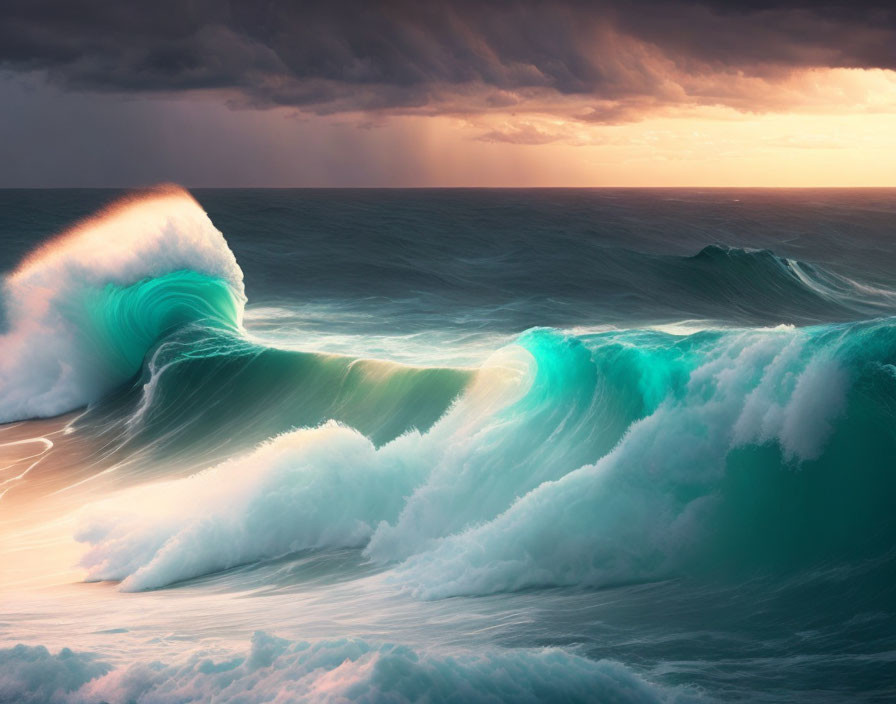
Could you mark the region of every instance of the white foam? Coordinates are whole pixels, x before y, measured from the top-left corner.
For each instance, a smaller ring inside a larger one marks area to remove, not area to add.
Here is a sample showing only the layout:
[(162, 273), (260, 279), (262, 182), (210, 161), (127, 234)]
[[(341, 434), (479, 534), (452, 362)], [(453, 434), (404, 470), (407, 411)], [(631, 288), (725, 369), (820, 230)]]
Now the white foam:
[(28, 704), (86, 704), (90, 702), (161, 704), (207, 702), (247, 704), (305, 702), (324, 704), (428, 702), (434, 704), (463, 701), (475, 704), (612, 701), (621, 704), (697, 701), (696, 697), (685, 688), (664, 687), (650, 683), (620, 663), (605, 660), (594, 661), (557, 649), (492, 649), (443, 653), (387, 644), (377, 645), (356, 639), (310, 642), (292, 642), (260, 632), (254, 635), (249, 651), (211, 654), (198, 650), (170, 663), (136, 662), (117, 669), (92, 654), (63, 650), (53, 655), (44, 647), (19, 646), (0, 651), (0, 700)]
[(537, 487), (495, 519), (443, 539), (432, 549), (413, 556), (398, 568), (394, 580), (424, 598), (498, 592), (536, 586), (575, 585), (604, 585), (665, 576), (700, 550), (712, 533), (712, 513), (726, 469), (726, 459), (732, 448), (751, 443), (778, 442), (786, 458), (798, 461), (813, 459), (822, 451), (833, 419), (842, 410), (847, 378), (830, 356), (809, 354), (804, 334), (744, 333), (727, 337), (689, 376), (685, 395), (667, 398), (653, 413), (634, 423), (614, 450), (599, 460)]
[(364, 546), (379, 524), (397, 520), (409, 497), (440, 462), (451, 464), (471, 449), (470, 439), (494, 411), (525, 394), (530, 379), (525, 352), (514, 348), (502, 354), (481, 371), (462, 401), (426, 435), (412, 432), (379, 449), (358, 432), (331, 421), (317, 428), (297, 430), (274, 438), (246, 456), (238, 457), (188, 479), (141, 487), (87, 508), (78, 539), (93, 545), (83, 561), (91, 580), (122, 580), (122, 590), (138, 590), (156, 587), (248, 562), (310, 548)]

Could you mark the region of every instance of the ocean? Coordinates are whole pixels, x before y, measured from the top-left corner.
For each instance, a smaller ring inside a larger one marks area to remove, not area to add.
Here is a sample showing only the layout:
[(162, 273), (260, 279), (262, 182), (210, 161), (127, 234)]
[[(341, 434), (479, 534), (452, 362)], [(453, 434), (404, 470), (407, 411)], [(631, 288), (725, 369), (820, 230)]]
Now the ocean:
[(0, 201), (0, 703), (340, 702), (885, 702), (896, 693), (896, 190), (624, 189), (191, 190), (165, 186), (136, 194), (109, 190), (2, 190)]

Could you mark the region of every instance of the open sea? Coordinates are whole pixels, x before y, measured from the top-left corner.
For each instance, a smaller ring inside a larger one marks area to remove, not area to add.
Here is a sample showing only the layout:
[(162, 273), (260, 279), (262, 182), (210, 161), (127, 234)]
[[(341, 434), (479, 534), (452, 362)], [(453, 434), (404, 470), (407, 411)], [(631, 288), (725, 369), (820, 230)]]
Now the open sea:
[(167, 186), (136, 194), (102, 190), (1, 190), (0, 212), (0, 702), (20, 704), (167, 704), (195, 702), (453, 702), (887, 702), (896, 700), (896, 190), (627, 189), (193, 190)]

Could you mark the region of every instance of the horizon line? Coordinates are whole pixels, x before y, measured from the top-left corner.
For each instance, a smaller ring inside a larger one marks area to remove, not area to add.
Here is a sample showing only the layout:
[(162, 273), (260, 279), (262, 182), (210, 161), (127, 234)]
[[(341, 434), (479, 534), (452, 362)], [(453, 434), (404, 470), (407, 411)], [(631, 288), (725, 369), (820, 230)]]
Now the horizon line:
[[(642, 185), (557, 186), (553, 185), (529, 186), (480, 186), (476, 185), (424, 186), (316, 186), (294, 185), (263, 186), (215, 185), (186, 185), (178, 183), (182, 188), (189, 190), (421, 190), (604, 190), (756, 190), (896, 190), (896, 185), (790, 185), (786, 186), (736, 185)], [(0, 191), (31, 190), (118, 190), (137, 191), (151, 189), (163, 181), (140, 185), (122, 185), (84, 186), (76, 185), (54, 186), (0, 186)]]

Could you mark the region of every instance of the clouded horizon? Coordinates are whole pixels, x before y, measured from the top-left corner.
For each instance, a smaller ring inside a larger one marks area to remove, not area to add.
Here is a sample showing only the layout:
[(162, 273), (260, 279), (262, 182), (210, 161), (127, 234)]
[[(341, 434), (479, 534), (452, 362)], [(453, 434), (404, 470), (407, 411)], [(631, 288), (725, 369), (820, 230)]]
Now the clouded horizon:
[(0, 186), (136, 186), (174, 180), (190, 186), (279, 186), (896, 185), (896, 9), (889, 2), (742, 2), (659, 0), (599, 2), (266, 2), (213, 0), (138, 2), (39, 0), (7, 0), (0, 25), (0, 115)]

